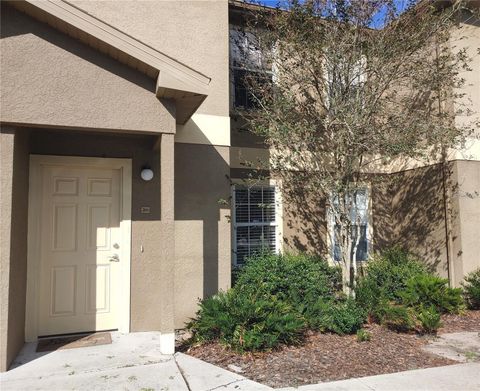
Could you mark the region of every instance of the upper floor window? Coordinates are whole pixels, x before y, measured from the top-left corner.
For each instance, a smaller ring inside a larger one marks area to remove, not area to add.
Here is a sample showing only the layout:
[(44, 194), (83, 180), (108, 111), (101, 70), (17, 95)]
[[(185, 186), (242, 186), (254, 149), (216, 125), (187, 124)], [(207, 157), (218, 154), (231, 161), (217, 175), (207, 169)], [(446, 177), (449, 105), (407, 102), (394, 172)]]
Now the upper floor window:
[(255, 109), (258, 105), (258, 100), (252, 91), (252, 85), (261, 86), (264, 84), (271, 83), (273, 78), (272, 65), (267, 63), (266, 56), (263, 55), (257, 36), (252, 33), (233, 26), (230, 27), (230, 56), (231, 102), (233, 107), (239, 109), (248, 110)]
[(256, 86), (260, 86), (265, 83), (270, 83), (272, 79), (271, 72), (267, 72), (233, 67), (231, 72), (233, 93), (233, 106), (238, 109), (250, 110), (258, 107), (258, 98), (256, 98), (251, 88), (251, 82), (255, 83)]

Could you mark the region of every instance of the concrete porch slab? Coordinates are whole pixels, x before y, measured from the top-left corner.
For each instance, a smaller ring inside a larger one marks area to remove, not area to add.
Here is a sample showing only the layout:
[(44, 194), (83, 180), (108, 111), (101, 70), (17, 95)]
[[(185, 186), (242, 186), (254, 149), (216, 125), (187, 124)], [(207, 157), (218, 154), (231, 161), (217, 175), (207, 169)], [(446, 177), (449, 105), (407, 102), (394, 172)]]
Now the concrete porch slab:
[(132, 390), (179, 391), (241, 390), (270, 390), (271, 388), (256, 383), (236, 374), (181, 353), (173, 355), (161, 355), (160, 350), (160, 332), (143, 332), (126, 334), (112, 333), (112, 344), (85, 347), (47, 352), (36, 353), (36, 343), (27, 343), (15, 360), (8, 372), (0, 374), (0, 387), (1, 391), (12, 390)]
[(176, 352), (175, 357), (177, 364), (183, 375), (190, 389), (197, 391), (209, 391), (213, 389), (218, 390), (236, 390), (240, 391), (245, 390), (257, 391), (268, 390), (273, 390), (269, 387), (252, 381), (242, 376), (205, 362), (188, 355)]

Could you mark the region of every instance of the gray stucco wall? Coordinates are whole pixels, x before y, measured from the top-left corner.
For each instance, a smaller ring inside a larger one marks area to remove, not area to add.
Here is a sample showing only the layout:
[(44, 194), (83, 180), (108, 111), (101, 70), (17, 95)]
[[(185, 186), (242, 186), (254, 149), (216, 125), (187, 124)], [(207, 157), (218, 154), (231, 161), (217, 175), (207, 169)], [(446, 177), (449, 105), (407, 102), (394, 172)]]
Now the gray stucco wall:
[(185, 321), (195, 313), (198, 298), (207, 297), (230, 286), (231, 264), (231, 225), (228, 219), (230, 208), (218, 201), (230, 198), (229, 165), (229, 148), (177, 143), (175, 147), (175, 218), (176, 240), (175, 293), (175, 327), (183, 328)]
[(28, 132), (23, 129), (17, 131), (13, 129), (2, 126), (0, 136), (0, 161), (1, 171), (0, 180), (1, 184), (0, 199), (1, 216), (0, 235), (0, 270), (0, 331), (0, 371), (6, 370), (24, 343), (26, 286), (27, 252), (28, 196), (28, 173), (29, 169), (28, 152)]
[(48, 127), (101, 129), (118, 131), (159, 132), (173, 132), (175, 128), (171, 126), (172, 116), (168, 109), (155, 95), (155, 81), (140, 73), (93, 49), (14, 9), (9, 5), (2, 3), (1, 22), (1, 107), (0, 116), (2, 122)]

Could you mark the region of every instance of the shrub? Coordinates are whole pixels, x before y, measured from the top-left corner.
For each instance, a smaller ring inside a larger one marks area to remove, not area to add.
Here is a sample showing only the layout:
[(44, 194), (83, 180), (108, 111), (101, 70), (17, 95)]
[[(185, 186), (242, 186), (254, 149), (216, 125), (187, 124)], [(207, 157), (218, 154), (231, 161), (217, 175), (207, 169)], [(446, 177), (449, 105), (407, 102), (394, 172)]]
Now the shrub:
[(480, 267), (474, 271), (468, 274), (465, 278), (462, 284), (463, 290), (463, 294), (468, 308), (473, 309), (480, 309)]
[(318, 300), (315, 304), (308, 308), (305, 313), (305, 317), (309, 326), (313, 329), (316, 329), (322, 331), (328, 331), (342, 335), (345, 334), (352, 334), (361, 328), (365, 321), (365, 314), (364, 310), (358, 307), (352, 297), (345, 300), (329, 301)]
[(410, 254), (398, 248), (392, 248), (377, 256), (368, 263), (366, 267), (365, 276), (358, 278), (355, 291), (357, 301), (363, 308), (372, 313), (382, 300), (389, 301), (401, 302), (398, 293), (405, 288), (408, 281), (413, 278), (426, 273), (426, 267), (417, 259)]
[(195, 342), (203, 342), (217, 340), (239, 352), (265, 350), (273, 348), (281, 344), (295, 344), (301, 341), (305, 326), (304, 320), (286, 303), (273, 298), (269, 300), (258, 299), (232, 289), (227, 292), (218, 294), (202, 301), (196, 317), (187, 326), (193, 333)]
[(402, 305), (390, 304), (382, 304), (380, 308), (377, 309), (377, 315), (379, 318), (380, 322), (388, 328), (395, 331), (402, 332), (407, 332), (413, 330), (415, 327), (415, 320), (413, 310)]
[(359, 329), (356, 334), (358, 343), (359, 342), (366, 342), (371, 340), (371, 333), (364, 329)]
[(423, 332), (428, 333), (435, 333), (441, 325), (441, 319), (440, 314), (433, 305), (427, 308), (423, 306), (418, 310), (417, 317), (420, 323)]
[(327, 262), (316, 256), (302, 255), (262, 253), (248, 259), (247, 263), (238, 274), (235, 285), (235, 289), (249, 295), (259, 298), (268, 299), (273, 296), (292, 305), (298, 312), (302, 313), (311, 305), (321, 299), (330, 300), (341, 288), (341, 272), (339, 268), (329, 266)]
[(462, 309), (464, 304), (460, 288), (450, 288), (448, 285), (448, 280), (429, 274), (423, 274), (409, 279), (405, 288), (398, 293), (401, 298), (402, 303), (407, 306), (419, 308), (423, 306), (428, 307), (434, 306), (439, 313), (457, 313)]

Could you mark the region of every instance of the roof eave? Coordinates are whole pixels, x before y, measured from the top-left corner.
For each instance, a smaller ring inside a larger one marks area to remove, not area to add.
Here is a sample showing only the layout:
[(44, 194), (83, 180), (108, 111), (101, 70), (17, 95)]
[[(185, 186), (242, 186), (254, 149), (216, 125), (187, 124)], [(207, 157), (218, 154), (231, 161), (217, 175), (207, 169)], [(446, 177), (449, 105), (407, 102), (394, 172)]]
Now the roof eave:
[(10, 1), (9, 3), (23, 12), (84, 43), (124, 64), (137, 70), (156, 80), (156, 95), (160, 98), (167, 98), (175, 100), (176, 106), (176, 122), (183, 125), (198, 108), (208, 95), (210, 78), (113, 27), (78, 8), (62, 0), (51, 0), (37, 1), (25, 0), (23, 1)]

